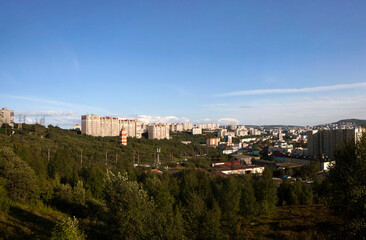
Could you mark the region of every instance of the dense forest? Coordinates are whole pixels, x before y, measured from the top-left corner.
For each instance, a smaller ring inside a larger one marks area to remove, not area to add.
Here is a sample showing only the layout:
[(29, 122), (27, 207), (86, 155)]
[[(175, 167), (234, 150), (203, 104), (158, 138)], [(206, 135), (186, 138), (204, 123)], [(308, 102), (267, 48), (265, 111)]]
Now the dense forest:
[[(358, 144), (349, 143), (337, 151), (337, 163), (329, 172), (318, 175), (310, 168), (302, 168), (298, 175), (312, 176), (313, 184), (285, 179), (279, 186), (272, 178), (274, 171), (267, 167), (262, 175), (242, 175), (223, 178), (212, 174), (210, 163), (217, 160), (229, 160), (228, 156), (220, 154), (217, 149), (204, 147), (204, 143), (212, 134), (193, 136), (187, 133), (173, 134), (171, 140), (153, 140), (128, 138), (128, 146), (119, 146), (117, 137), (94, 137), (81, 135), (74, 131), (63, 130), (55, 126), (23, 125), (21, 129), (0, 128), (0, 239), (184, 239), (357, 239), (366, 235), (366, 137)], [(157, 161), (156, 148), (161, 148), (161, 172), (151, 171), (153, 167), (141, 167), (135, 164), (151, 164)], [(186, 145), (183, 140), (192, 142)]]

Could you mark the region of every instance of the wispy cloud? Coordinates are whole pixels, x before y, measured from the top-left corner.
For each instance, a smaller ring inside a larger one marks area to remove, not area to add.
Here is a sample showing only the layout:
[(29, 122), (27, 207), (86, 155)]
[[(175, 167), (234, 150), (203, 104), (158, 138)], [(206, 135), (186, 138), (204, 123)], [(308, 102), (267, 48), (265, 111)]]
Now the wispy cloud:
[(94, 111), (107, 113), (108, 111), (104, 109), (98, 107), (87, 105), (70, 103), (61, 101), (57, 101), (49, 99), (41, 98), (30, 96), (18, 96), (14, 95), (0, 94), (0, 97), (12, 99), (17, 99), (27, 101), (40, 103), (45, 104), (49, 106), (51, 105), (60, 107), (61, 108), (74, 109), (78, 109), (84, 112), (87, 111), (94, 112)]
[(237, 119), (233, 118), (222, 118), (218, 119), (218, 122), (221, 124), (238, 124), (241, 122)]
[(52, 111), (41, 111), (35, 112), (37, 111), (20, 112), (16, 112), (16, 115), (24, 116), (22, 115), (31, 116), (42, 116), (46, 117), (59, 116), (70, 116), (74, 114), (72, 111), (63, 112), (61, 111), (56, 111), (50, 110)]
[(342, 84), (336, 85), (322, 86), (316, 87), (300, 88), (296, 88), (274, 89), (266, 89), (248, 90), (233, 92), (218, 94), (214, 96), (220, 97), (235, 96), (257, 95), (271, 94), (296, 93), (303, 93), (318, 92), (327, 91), (342, 90), (349, 89), (362, 88), (366, 88), (366, 82), (360, 82), (362, 83)]
[(124, 119), (137, 119), (144, 123), (183, 123), (190, 122), (190, 119), (184, 117), (168, 116), (160, 116), (142, 115), (113, 115), (115, 116)]

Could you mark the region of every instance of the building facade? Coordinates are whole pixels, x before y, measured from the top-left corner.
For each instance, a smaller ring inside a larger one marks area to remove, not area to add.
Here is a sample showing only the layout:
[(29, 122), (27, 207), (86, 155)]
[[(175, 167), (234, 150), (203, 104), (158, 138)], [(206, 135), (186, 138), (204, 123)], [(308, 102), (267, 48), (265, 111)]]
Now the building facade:
[(358, 141), (361, 137), (364, 130), (361, 128), (356, 128), (352, 129), (346, 129), (324, 130), (312, 130), (307, 132), (308, 146), (308, 154), (313, 157), (318, 159), (327, 158), (334, 160), (334, 155), (337, 148), (349, 141), (353, 141), (354, 142)]
[(120, 132), (119, 141), (120, 145), (122, 145), (126, 146), (127, 144), (127, 132), (125, 128), (123, 126)]
[(6, 108), (2, 108), (0, 112), (0, 127), (5, 123), (11, 126), (12, 127), (14, 127), (14, 111), (12, 110), (7, 110)]
[(148, 135), (148, 139), (168, 139), (170, 138), (169, 133), (169, 125), (165, 124), (155, 124), (147, 126)]
[(192, 129), (192, 135), (197, 135), (202, 134), (202, 129), (200, 128), (195, 128), (197, 127), (193, 128)]
[(132, 137), (141, 138), (142, 131), (141, 126), (141, 122), (138, 120), (122, 120), (117, 118), (105, 117), (101, 117), (98, 115), (82, 115), (81, 120), (82, 125), (81, 128), (82, 134), (94, 136), (119, 136), (121, 130), (124, 127), (128, 137)]
[(210, 146), (217, 147), (220, 141), (220, 138), (208, 138), (206, 144), (207, 142), (207, 146)]

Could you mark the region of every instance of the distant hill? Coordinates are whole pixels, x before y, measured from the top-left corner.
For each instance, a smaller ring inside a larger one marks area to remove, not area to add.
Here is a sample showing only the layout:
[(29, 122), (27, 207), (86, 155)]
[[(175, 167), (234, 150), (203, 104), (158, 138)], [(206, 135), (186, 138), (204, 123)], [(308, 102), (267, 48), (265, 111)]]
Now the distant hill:
[(332, 123), (335, 124), (345, 124), (350, 123), (357, 126), (366, 125), (366, 120), (358, 119), (345, 119)]
[(288, 128), (286, 127), (291, 128), (303, 128), (304, 126), (288, 125), (260, 125), (262, 126), (256, 125), (244, 125), (247, 127), (264, 127), (265, 129), (270, 128)]

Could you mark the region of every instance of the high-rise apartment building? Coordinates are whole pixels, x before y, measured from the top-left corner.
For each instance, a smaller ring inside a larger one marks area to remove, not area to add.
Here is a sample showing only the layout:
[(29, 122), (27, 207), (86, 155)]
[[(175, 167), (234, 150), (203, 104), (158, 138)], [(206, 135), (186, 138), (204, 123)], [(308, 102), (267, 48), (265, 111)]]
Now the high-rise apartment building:
[(147, 125), (148, 135), (148, 139), (169, 139), (169, 125), (165, 124), (153, 124), (148, 126)]
[(202, 129), (219, 129), (219, 124), (217, 123), (210, 123), (206, 124), (201, 124), (195, 125), (198, 127)]
[(82, 134), (90, 135), (95, 136), (119, 136), (121, 130), (124, 127), (128, 137), (132, 137), (141, 138), (142, 131), (141, 128), (141, 122), (138, 120), (121, 120), (117, 118), (105, 117), (101, 117), (98, 115), (82, 115), (81, 118), (81, 128)]
[(346, 129), (324, 130), (312, 130), (307, 132), (307, 136), (308, 152), (309, 155), (314, 157), (320, 159), (324, 157), (334, 160), (334, 155), (337, 148), (349, 141), (355, 142), (359, 140), (363, 132), (365, 130), (359, 127), (352, 129)]
[(7, 110), (6, 108), (2, 108), (0, 112), (0, 127), (5, 123), (11, 126), (12, 127), (14, 127), (14, 111), (12, 110)]
[(193, 124), (191, 123), (183, 123), (183, 127), (184, 131), (191, 130), (193, 129)]
[(193, 127), (195, 128), (192, 128), (192, 135), (195, 135), (202, 134), (202, 129), (197, 127)]
[(127, 144), (127, 132), (125, 128), (123, 126), (120, 132), (119, 141), (120, 145), (122, 145), (126, 146)]

